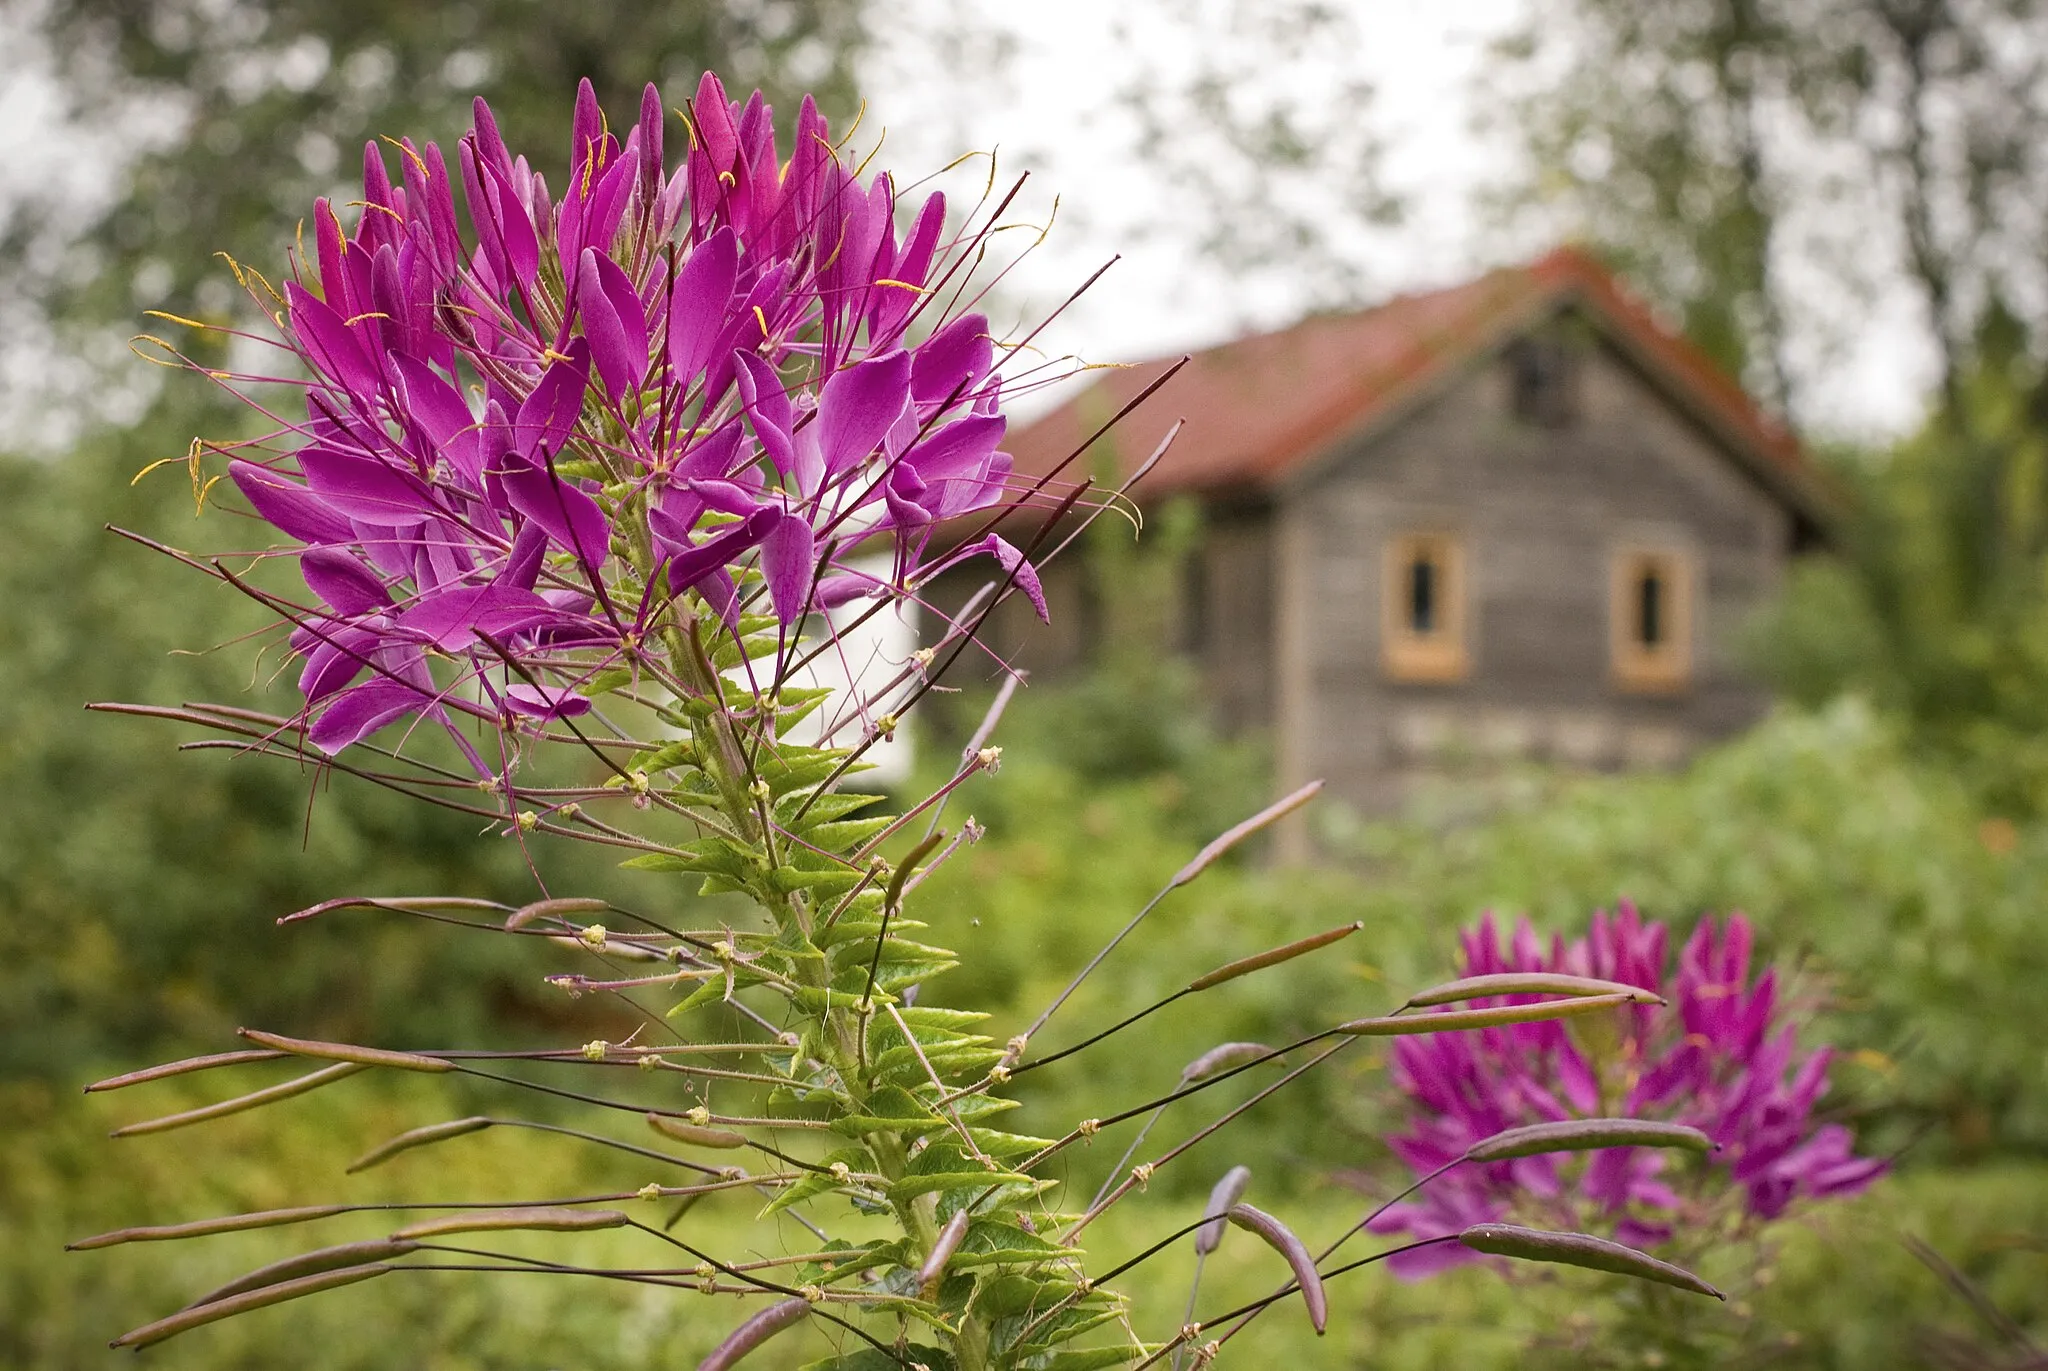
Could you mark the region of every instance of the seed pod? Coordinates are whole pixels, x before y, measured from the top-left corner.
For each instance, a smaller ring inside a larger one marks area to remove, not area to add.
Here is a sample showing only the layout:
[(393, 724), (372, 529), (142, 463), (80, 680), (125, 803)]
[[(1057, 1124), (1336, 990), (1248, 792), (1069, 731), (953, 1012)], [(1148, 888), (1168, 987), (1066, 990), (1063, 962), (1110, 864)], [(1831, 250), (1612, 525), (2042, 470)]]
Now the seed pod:
[(920, 1289), (928, 1291), (937, 1284), (944, 1274), (947, 1266), (965, 1236), (971, 1217), (971, 1209), (963, 1207), (950, 1218), (935, 1240), (932, 1248), (918, 1275)]
[(607, 1209), (584, 1210), (565, 1207), (537, 1206), (526, 1208), (466, 1212), (423, 1221), (402, 1228), (389, 1235), (393, 1242), (442, 1236), (455, 1233), (516, 1230), (581, 1231), (625, 1226), (631, 1221), (624, 1212)]
[(1299, 1285), (1315, 1332), (1319, 1335), (1325, 1333), (1327, 1321), (1327, 1301), (1316, 1265), (1306, 1246), (1279, 1220), (1251, 1206), (1236, 1203), (1226, 1213), (1231, 1222), (1256, 1234), (1282, 1254), (1288, 1262)]
[(110, 1343), (113, 1348), (146, 1347), (193, 1328), (246, 1312), (379, 1276), (395, 1269), (389, 1265), (373, 1263), (304, 1277), (188, 1308), (165, 1318), (125, 1333)]
[(286, 1258), (257, 1269), (190, 1302), (186, 1308), (193, 1308), (302, 1277), (347, 1267), (381, 1262), (413, 1252), (420, 1245), (415, 1242), (378, 1239), (332, 1246)]
[(100, 1080), (84, 1087), (86, 1093), (113, 1090), (188, 1073), (233, 1065), (280, 1059), (289, 1054), (270, 1050), (244, 1050), (193, 1057)]
[(473, 1116), (468, 1118), (420, 1127), (397, 1135), (359, 1157), (345, 1168), (347, 1174), (353, 1174), (374, 1167), (407, 1150), (475, 1132), (492, 1126), (496, 1121), (486, 1116)]
[(1229, 1169), (1213, 1188), (1204, 1211), (1206, 1222), (1197, 1232), (1195, 1247), (1198, 1254), (1205, 1255), (1215, 1250), (1222, 1240), (1227, 1213), (1243, 1196), (1251, 1178), (1249, 1167), (1238, 1165)]
[(320, 1069), (286, 1082), (225, 1101), (172, 1115), (127, 1125), (112, 1131), (109, 1136), (117, 1138), (166, 1131), (252, 1109), (306, 1092), (366, 1069), (362, 1063), (343, 1062)]
[(1472, 1225), (1459, 1234), (1459, 1242), (1474, 1251), (1524, 1260), (1560, 1263), (1647, 1280), (1724, 1300), (1723, 1293), (1686, 1270), (1625, 1246), (1585, 1234), (1549, 1232), (1505, 1224)]
[(1186, 885), (1198, 877), (1208, 866), (1246, 838), (1262, 830), (1312, 800), (1323, 787), (1324, 781), (1316, 780), (1311, 782), (1231, 828), (1210, 842), (1172, 878), (1169, 889)]
[(453, 1069), (448, 1061), (420, 1054), (311, 1040), (296, 1039), (257, 1030), (243, 1028), (237, 1030), (239, 1035), (262, 1046), (301, 1056), (374, 1066), (430, 1073), (442, 1073)]
[(645, 1116), (651, 1128), (667, 1137), (680, 1142), (718, 1149), (732, 1149), (747, 1146), (747, 1138), (742, 1134), (726, 1129), (696, 1125), (671, 1116), (650, 1112)]
[(1508, 1129), (1472, 1145), (1465, 1154), (1466, 1161), (1494, 1162), (1542, 1154), (1632, 1146), (1678, 1148), (1706, 1154), (1716, 1146), (1705, 1133), (1693, 1127), (1660, 1121), (1622, 1118), (1560, 1120)]
[(524, 905), (507, 916), (504, 926), (507, 930), (517, 930), (538, 919), (557, 916), (608, 912), (611, 907), (608, 900), (570, 897), (537, 901)]
[(1449, 1011), (1437, 1014), (1364, 1018), (1342, 1024), (1334, 1031), (1357, 1036), (1398, 1036), (1471, 1029), (1554, 1020), (1607, 1009), (1634, 1002), (1635, 995), (1610, 994), (1532, 1004)]
[(809, 1301), (801, 1297), (790, 1297), (747, 1319), (698, 1366), (697, 1371), (726, 1371), (762, 1343), (804, 1318), (812, 1310)]
[(1551, 994), (1581, 996), (1626, 994), (1643, 1004), (1664, 1004), (1663, 998), (1651, 990), (1621, 982), (1546, 972), (1511, 972), (1467, 977), (1418, 992), (1405, 1002), (1404, 1008), (1428, 1007), (1466, 999), (1519, 994)]
[(1253, 1042), (1230, 1042), (1214, 1047), (1189, 1063), (1184, 1069), (1180, 1078), (1183, 1084), (1195, 1083), (1228, 1069), (1264, 1058), (1277, 1056), (1272, 1049), (1264, 1044)]
[(1186, 989), (1192, 992), (1201, 991), (1251, 973), (1304, 955), (1347, 937), (1363, 928), (1363, 921), (1357, 921), (1231, 962), (1191, 981)]
[(66, 1250), (88, 1250), (135, 1242), (177, 1240), (259, 1228), (308, 1222), (351, 1211), (352, 1205), (326, 1205), (290, 1208), (239, 1214), (172, 1225), (125, 1228), (93, 1236), (67, 1244)]

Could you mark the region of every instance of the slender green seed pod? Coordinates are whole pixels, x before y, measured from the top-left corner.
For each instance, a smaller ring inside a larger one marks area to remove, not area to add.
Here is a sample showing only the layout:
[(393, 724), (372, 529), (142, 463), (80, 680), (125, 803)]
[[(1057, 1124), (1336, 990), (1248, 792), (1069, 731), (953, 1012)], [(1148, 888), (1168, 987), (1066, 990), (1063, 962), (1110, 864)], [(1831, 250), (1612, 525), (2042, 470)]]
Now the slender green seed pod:
[(418, 1242), (375, 1239), (328, 1247), (286, 1258), (257, 1269), (190, 1302), (189, 1309), (303, 1277), (337, 1269), (381, 1262), (410, 1253), (418, 1248)]
[(280, 1059), (290, 1054), (269, 1050), (242, 1050), (201, 1056), (160, 1065), (100, 1080), (84, 1087), (85, 1094), (113, 1090), (189, 1073), (227, 1066)]
[(944, 1276), (947, 1266), (966, 1234), (971, 1217), (971, 1209), (964, 1207), (954, 1213), (941, 1230), (918, 1274), (918, 1282), (921, 1290), (930, 1291)]
[(783, 1300), (746, 1320), (699, 1364), (697, 1371), (726, 1371), (765, 1341), (798, 1322), (810, 1313), (811, 1303), (800, 1296)]
[(1172, 878), (1168, 888), (1176, 888), (1190, 883), (1219, 858), (1245, 839), (1264, 829), (1312, 800), (1323, 789), (1324, 782), (1316, 779), (1231, 828), (1208, 844)]
[(1553, 1121), (1508, 1129), (1470, 1146), (1464, 1159), (1476, 1162), (1494, 1162), (1542, 1154), (1633, 1146), (1678, 1148), (1706, 1154), (1716, 1147), (1708, 1135), (1696, 1128), (1668, 1122), (1627, 1118), (1597, 1118)]
[(1365, 1018), (1339, 1025), (1336, 1032), (1357, 1036), (1400, 1036), (1482, 1028), (1559, 1019), (1603, 1010), (1635, 1002), (1635, 995), (1610, 994), (1524, 1005), (1450, 1011), (1438, 1014)]
[(473, 1116), (468, 1118), (420, 1127), (397, 1135), (362, 1155), (346, 1167), (346, 1174), (352, 1174), (372, 1168), (407, 1150), (475, 1132), (492, 1126), (496, 1121), (486, 1116)]
[(608, 912), (612, 905), (603, 899), (568, 897), (532, 902), (517, 909), (507, 916), (504, 925), (507, 930), (516, 930), (539, 919), (549, 917)]
[(1264, 1044), (1253, 1042), (1229, 1042), (1211, 1049), (1189, 1063), (1181, 1074), (1182, 1084), (1191, 1084), (1205, 1079), (1222, 1071), (1262, 1058), (1275, 1056), (1273, 1049)]
[(1558, 1263), (1638, 1278), (1725, 1300), (1723, 1293), (1686, 1270), (1628, 1247), (1586, 1234), (1550, 1232), (1505, 1224), (1478, 1224), (1462, 1231), (1458, 1241), (1474, 1251), (1522, 1260)]
[(650, 1112), (645, 1117), (652, 1130), (678, 1142), (719, 1149), (733, 1149), (747, 1146), (747, 1139), (743, 1134), (726, 1129), (698, 1125), (666, 1115)]
[(522, 1230), (557, 1231), (580, 1231), (620, 1227), (630, 1223), (629, 1216), (621, 1211), (608, 1209), (580, 1209), (550, 1206), (531, 1207), (455, 1214), (412, 1224), (393, 1232), (389, 1237), (395, 1242), (435, 1237), (467, 1232)]
[(947, 835), (945, 830), (939, 829), (930, 834), (916, 845), (893, 870), (885, 887), (884, 908), (893, 910), (899, 907), (904, 886), (918, 864), (942, 843)]
[(1364, 927), (1363, 921), (1357, 921), (1231, 962), (1191, 981), (1186, 989), (1192, 992), (1198, 992), (1265, 968), (1291, 960), (1346, 938)]
[(68, 1251), (88, 1250), (135, 1242), (176, 1240), (312, 1221), (350, 1212), (353, 1207), (345, 1204), (289, 1208), (232, 1215), (172, 1225), (124, 1228), (78, 1240), (65, 1246)]
[(1230, 1168), (1212, 1189), (1204, 1211), (1206, 1222), (1196, 1233), (1195, 1250), (1200, 1255), (1206, 1255), (1216, 1249), (1223, 1237), (1228, 1211), (1239, 1202), (1248, 1186), (1252, 1173), (1248, 1167), (1237, 1165)]
[(1651, 990), (1620, 982), (1548, 972), (1511, 972), (1467, 977), (1418, 992), (1405, 1002), (1404, 1008), (1428, 1007), (1457, 1001), (1484, 997), (1527, 994), (1551, 994), (1581, 996), (1625, 994), (1644, 1004), (1664, 1004), (1663, 998)]
[(306, 1057), (421, 1072), (441, 1073), (453, 1070), (451, 1062), (421, 1054), (312, 1040), (295, 1039), (258, 1030), (244, 1028), (236, 1030), (239, 1035), (262, 1046)]
[(114, 1348), (144, 1348), (188, 1330), (235, 1315), (380, 1276), (396, 1268), (385, 1264), (373, 1263), (303, 1277), (192, 1307), (128, 1332), (109, 1343)]
[(1232, 1223), (1258, 1235), (1287, 1260), (1299, 1285), (1315, 1332), (1321, 1336), (1327, 1329), (1327, 1300), (1315, 1262), (1305, 1245), (1278, 1219), (1251, 1206), (1235, 1203), (1226, 1213)]
[(111, 1132), (110, 1136), (116, 1138), (162, 1132), (226, 1116), (295, 1096), (367, 1069), (364, 1064), (343, 1061), (271, 1087), (211, 1105), (124, 1126)]

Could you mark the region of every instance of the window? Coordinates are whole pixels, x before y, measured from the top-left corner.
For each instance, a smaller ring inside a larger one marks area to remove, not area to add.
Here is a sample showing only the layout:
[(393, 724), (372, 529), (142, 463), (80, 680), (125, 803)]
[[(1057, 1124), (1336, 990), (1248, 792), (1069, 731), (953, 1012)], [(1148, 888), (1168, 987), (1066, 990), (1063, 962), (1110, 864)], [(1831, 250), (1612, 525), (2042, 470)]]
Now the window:
[(1421, 533), (1398, 536), (1387, 544), (1382, 575), (1382, 658), (1387, 675), (1396, 680), (1423, 682), (1452, 682), (1463, 678), (1468, 671), (1464, 569), (1461, 543), (1455, 536), (1443, 533)]
[(1622, 689), (1646, 693), (1666, 693), (1682, 689), (1690, 681), (1693, 580), (1689, 556), (1673, 549), (1625, 548), (1615, 555), (1611, 572), (1610, 603), (1611, 650), (1614, 679)]
[(1516, 339), (1505, 354), (1511, 376), (1513, 412), (1518, 419), (1547, 428), (1563, 428), (1576, 421), (1579, 411), (1579, 357), (1572, 340), (1553, 330)]

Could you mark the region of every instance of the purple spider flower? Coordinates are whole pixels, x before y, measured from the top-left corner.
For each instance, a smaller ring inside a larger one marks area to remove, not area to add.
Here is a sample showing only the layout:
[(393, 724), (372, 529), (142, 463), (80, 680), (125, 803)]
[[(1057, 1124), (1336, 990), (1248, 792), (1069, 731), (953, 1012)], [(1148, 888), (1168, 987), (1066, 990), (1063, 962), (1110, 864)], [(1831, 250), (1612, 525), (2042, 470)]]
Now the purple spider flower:
[[(941, 315), (979, 240), (948, 232), (945, 197), (933, 193), (902, 226), (888, 175), (861, 182), (807, 97), (785, 163), (761, 94), (736, 103), (708, 73), (688, 108), (689, 150), (672, 174), (663, 163), (663, 107), (651, 85), (623, 142), (607, 128), (588, 81), (578, 89), (568, 175), (558, 187), (506, 147), (484, 101), (450, 165), (437, 146), (398, 142), (398, 183), (376, 143), (366, 148), (362, 210), (351, 235), (327, 200), (314, 205), (312, 260), (296, 263), (277, 322), (307, 371), (304, 421), (287, 422), (285, 456), (231, 462), (229, 475), (259, 516), (291, 539), (315, 606), (278, 605), (292, 622), (310, 743), (330, 755), (400, 718), (465, 713), (507, 726), (586, 711), (578, 685), (638, 654), (679, 613), (736, 631), (741, 613), (769, 613), (790, 642), (807, 615), (861, 596), (907, 596), (960, 559), (989, 554), (1044, 614), (1035, 568), (995, 533), (939, 553), (932, 534), (940, 523), (1011, 502), (997, 349), (981, 314)], [(886, 574), (857, 554), (875, 544), (894, 552)], [(475, 232), (467, 241), (456, 219), (456, 180)]]
[[(1666, 1176), (1673, 1154), (1651, 1148), (1613, 1148), (1580, 1155), (1542, 1155), (1498, 1163), (1457, 1165), (1372, 1221), (1372, 1231), (1430, 1238), (1478, 1223), (1515, 1219), (1582, 1231), (1610, 1228), (1623, 1243), (1645, 1248), (1670, 1240), (1678, 1217), (1697, 1219), (1718, 1199), (1754, 1222), (1776, 1219), (1796, 1201), (1857, 1193), (1888, 1169), (1885, 1161), (1856, 1156), (1846, 1127), (1812, 1120), (1814, 1106), (1826, 1088), (1831, 1048), (1800, 1052), (1773, 967), (1751, 977), (1752, 929), (1744, 917), (1704, 918), (1679, 953), (1676, 977), (1667, 974), (1668, 929), (1622, 902), (1614, 915), (1596, 912), (1586, 937), (1542, 943), (1525, 918), (1505, 943), (1490, 912), (1461, 938), (1464, 975), (1551, 970), (1639, 985), (1665, 996), (1666, 1006), (1643, 1005), (1593, 1017), (1400, 1039), (1394, 1050), (1393, 1079), (1411, 1105), (1408, 1128), (1389, 1140), (1397, 1156), (1420, 1176), (1452, 1162), (1471, 1145), (1511, 1127), (1578, 1117), (1621, 1116), (1671, 1120), (1700, 1128), (1716, 1143), (1693, 1199)], [(1390, 1259), (1396, 1271), (1411, 1278), (1476, 1258), (1465, 1247), (1443, 1242)], [(1520, 1003), (1525, 996), (1474, 1003)]]

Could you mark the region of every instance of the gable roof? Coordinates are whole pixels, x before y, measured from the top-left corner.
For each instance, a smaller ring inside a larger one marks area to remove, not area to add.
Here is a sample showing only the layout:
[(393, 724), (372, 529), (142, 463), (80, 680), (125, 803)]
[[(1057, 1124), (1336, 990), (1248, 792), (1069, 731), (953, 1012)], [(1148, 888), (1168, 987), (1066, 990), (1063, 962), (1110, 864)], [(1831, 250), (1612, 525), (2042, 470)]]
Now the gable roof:
[[(1589, 254), (1565, 246), (1526, 266), (1499, 269), (1463, 285), (1401, 297), (1362, 312), (1313, 317), (1282, 331), (1252, 336), (1200, 352), (1112, 432), (1124, 475), (1153, 451), (1177, 417), (1188, 421), (1142, 493), (1244, 494), (1272, 490), (1344, 441), (1390, 422), (1458, 376), (1466, 366), (1562, 307), (1575, 305), (1656, 387), (1718, 440), (1718, 445), (1810, 526), (1826, 524), (1831, 501), (1793, 434), (1769, 416), (1698, 348), (1666, 328)], [(1165, 374), (1179, 358), (1163, 358), (1116, 370), (1020, 432), (1008, 443), (1020, 477), (1044, 477), (1124, 405)], [(1091, 473), (1086, 457), (1069, 464), (1060, 476), (1076, 481)]]

